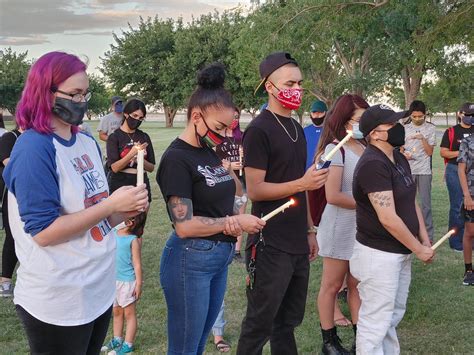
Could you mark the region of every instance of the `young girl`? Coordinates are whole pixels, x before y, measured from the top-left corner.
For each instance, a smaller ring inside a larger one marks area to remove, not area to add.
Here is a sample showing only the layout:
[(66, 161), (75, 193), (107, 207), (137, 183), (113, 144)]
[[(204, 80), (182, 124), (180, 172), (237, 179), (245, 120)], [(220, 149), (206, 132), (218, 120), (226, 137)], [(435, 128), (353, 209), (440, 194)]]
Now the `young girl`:
[[(137, 329), (136, 304), (141, 294), (142, 280), (141, 253), (141, 243), (140, 239), (143, 234), (146, 217), (146, 213), (142, 213), (134, 218), (125, 221), (125, 227), (116, 230), (115, 236), (117, 248), (116, 249), (116, 294), (113, 306), (113, 337), (101, 351), (112, 351), (108, 354), (123, 354), (130, 353), (135, 350), (133, 345)], [(127, 324), (125, 342), (123, 338), (124, 318)]]

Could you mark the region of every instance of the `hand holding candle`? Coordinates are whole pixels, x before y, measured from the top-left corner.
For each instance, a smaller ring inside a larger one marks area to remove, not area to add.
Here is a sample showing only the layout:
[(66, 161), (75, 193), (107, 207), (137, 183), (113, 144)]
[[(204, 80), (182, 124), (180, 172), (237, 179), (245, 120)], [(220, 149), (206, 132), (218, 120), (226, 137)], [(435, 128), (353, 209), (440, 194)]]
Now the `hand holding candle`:
[(318, 170), (322, 168), (325, 168), (329, 167), (332, 157), (340, 150), (342, 146), (346, 143), (352, 138), (353, 134), (351, 130), (347, 130), (347, 134), (330, 152), (325, 156), (321, 158), (320, 162), (317, 163), (316, 167)]
[(455, 232), (455, 230), (451, 230), (447, 233), (431, 247), (432, 250), (436, 250), (442, 243), (452, 236)]
[(137, 186), (139, 186), (143, 184), (144, 182), (144, 156), (145, 150), (143, 149), (138, 149), (137, 156)]
[(282, 212), (288, 208), (292, 205), (295, 204), (295, 200), (294, 199), (290, 199), (289, 201), (279, 207), (261, 218), (262, 220), (267, 221), (274, 216), (279, 213)]

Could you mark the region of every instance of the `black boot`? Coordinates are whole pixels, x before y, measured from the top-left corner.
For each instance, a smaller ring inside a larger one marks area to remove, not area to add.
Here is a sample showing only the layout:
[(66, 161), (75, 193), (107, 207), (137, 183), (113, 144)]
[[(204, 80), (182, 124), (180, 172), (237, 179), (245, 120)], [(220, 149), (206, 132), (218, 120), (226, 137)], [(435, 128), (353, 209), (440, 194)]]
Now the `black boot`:
[(354, 339), (351, 350), (351, 354), (356, 355), (356, 344), (357, 328), (357, 324), (353, 324), (354, 338)]
[(321, 328), (323, 338), (322, 355), (350, 355), (350, 352), (343, 348), (340, 338), (337, 336), (337, 332), (336, 327), (330, 328), (332, 329), (325, 330)]

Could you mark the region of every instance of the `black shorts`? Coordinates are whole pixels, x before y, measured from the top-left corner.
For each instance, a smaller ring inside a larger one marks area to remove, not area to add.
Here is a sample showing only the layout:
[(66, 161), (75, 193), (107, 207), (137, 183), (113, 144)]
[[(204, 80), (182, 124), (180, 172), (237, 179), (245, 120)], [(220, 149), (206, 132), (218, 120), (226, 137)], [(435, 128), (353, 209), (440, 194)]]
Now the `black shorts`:
[(461, 214), (465, 222), (470, 223), (474, 223), (474, 210), (469, 211), (464, 208), (464, 204), (462, 204), (461, 209)]

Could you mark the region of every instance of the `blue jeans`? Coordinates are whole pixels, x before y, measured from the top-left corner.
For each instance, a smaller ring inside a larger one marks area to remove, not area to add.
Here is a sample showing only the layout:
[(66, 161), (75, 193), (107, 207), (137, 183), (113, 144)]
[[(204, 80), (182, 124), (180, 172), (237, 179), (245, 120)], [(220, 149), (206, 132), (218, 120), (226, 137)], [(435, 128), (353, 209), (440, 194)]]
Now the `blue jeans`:
[(223, 336), (224, 334), (224, 329), (226, 322), (225, 317), (224, 319), (225, 306), (225, 302), (223, 302), (215, 322), (212, 328), (212, 332), (214, 336)]
[(459, 250), (463, 250), (464, 221), (461, 215), (461, 207), (463, 200), (463, 194), (458, 175), (458, 165), (448, 163), (446, 166), (446, 175), (445, 177), (448, 190), (450, 203), (449, 218), (449, 230), (455, 227), (456, 232), (453, 236), (449, 238), (449, 243), (450, 247)]
[(168, 355), (181, 354), (194, 355), (203, 353), (209, 333), (216, 319), (222, 305), (226, 288), (228, 266), (231, 262), (234, 252), (234, 243), (209, 241), (201, 238), (193, 238), (181, 239), (173, 232), (166, 244), (162, 255), (160, 269), (160, 280), (166, 300), (168, 313)]

